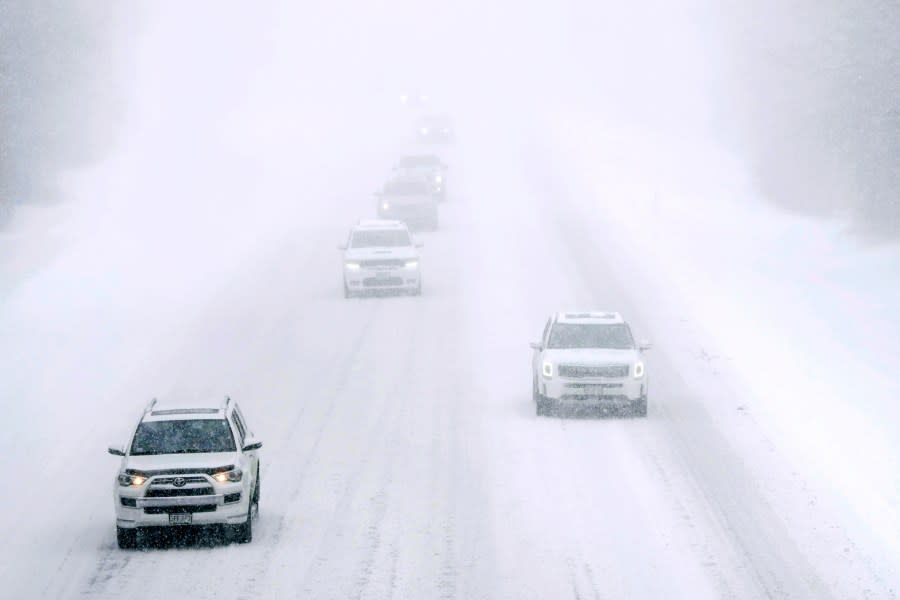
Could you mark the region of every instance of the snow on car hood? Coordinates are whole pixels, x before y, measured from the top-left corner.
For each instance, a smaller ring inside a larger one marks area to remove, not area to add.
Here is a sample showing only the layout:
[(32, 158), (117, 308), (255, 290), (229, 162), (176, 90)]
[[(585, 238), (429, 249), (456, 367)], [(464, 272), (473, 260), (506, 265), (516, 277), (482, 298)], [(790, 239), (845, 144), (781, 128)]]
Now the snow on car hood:
[(200, 453), (172, 454), (129, 456), (125, 468), (147, 472), (148, 471), (175, 469), (207, 469), (238, 464), (240, 454), (236, 452), (224, 452), (220, 453)]
[(618, 364), (631, 364), (641, 359), (640, 353), (635, 349), (546, 349), (543, 354), (543, 359), (559, 364), (569, 364), (587, 366)]
[(414, 246), (403, 246), (401, 247), (383, 247), (361, 248), (351, 248), (346, 251), (344, 256), (345, 260), (366, 260), (389, 259), (400, 259), (405, 260), (418, 258), (418, 252)]
[(381, 197), (381, 202), (386, 203), (390, 206), (404, 206), (428, 204), (434, 203), (434, 197), (430, 194), (401, 194), (393, 195), (389, 193), (384, 193)]

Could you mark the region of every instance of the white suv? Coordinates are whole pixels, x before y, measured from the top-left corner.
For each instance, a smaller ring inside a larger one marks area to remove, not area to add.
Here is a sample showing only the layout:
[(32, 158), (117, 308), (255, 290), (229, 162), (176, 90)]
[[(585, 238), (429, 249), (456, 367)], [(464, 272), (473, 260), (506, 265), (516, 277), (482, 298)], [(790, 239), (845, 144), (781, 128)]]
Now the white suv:
[(245, 543), (252, 541), (252, 519), (258, 512), (260, 485), (258, 451), (263, 444), (254, 437), (236, 404), (227, 397), (222, 403), (181, 406), (158, 406), (155, 399), (147, 406), (126, 446), (109, 446), (110, 454), (123, 457), (113, 488), (118, 544), (121, 549), (137, 546), (139, 528), (200, 525), (225, 525), (236, 542)]
[(629, 326), (618, 313), (606, 312), (557, 313), (548, 319), (540, 342), (530, 344), (533, 349), (533, 395), (538, 416), (551, 414), (558, 408), (575, 408), (584, 407), (626, 409), (639, 416), (647, 416), (648, 382), (642, 355), (651, 346), (648, 342), (635, 343)]
[(422, 282), (419, 261), (419, 251), (420, 243), (413, 243), (406, 225), (400, 221), (382, 220), (362, 220), (351, 231), (347, 243), (338, 247), (344, 251), (343, 262), (344, 296), (348, 298), (368, 291), (385, 290), (394, 290), (420, 295), (422, 290)]

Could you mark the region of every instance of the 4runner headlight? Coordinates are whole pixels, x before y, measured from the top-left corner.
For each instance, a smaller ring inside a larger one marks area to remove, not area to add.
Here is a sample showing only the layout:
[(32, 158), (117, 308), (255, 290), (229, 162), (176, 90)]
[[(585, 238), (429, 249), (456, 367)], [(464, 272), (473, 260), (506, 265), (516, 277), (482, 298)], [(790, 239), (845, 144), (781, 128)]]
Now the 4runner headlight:
[(405, 268), (409, 269), (413, 269), (418, 267), (418, 260), (407, 260), (405, 263)]
[(441, 175), (437, 175), (435, 178), (435, 182), (440, 185), (443, 181), (443, 177)]
[(228, 471), (219, 471), (212, 476), (218, 483), (235, 482), (239, 482), (242, 478), (242, 471), (238, 466)]
[(644, 366), (642, 362), (636, 362), (633, 369), (633, 374), (634, 378), (638, 379), (644, 376)]
[(426, 127), (422, 127), (420, 130), (421, 135), (428, 135), (429, 131), (430, 130)]
[(346, 262), (345, 264), (345, 268), (349, 270), (357, 270), (361, 267), (359, 263), (350, 262)]
[(544, 361), (542, 367), (542, 373), (545, 378), (553, 378), (553, 364), (549, 361)]
[(390, 208), (390, 204), (386, 202), (382, 204), (382, 209), (385, 210), (389, 210)]
[(125, 472), (119, 474), (117, 479), (120, 486), (124, 487), (135, 486), (140, 486), (146, 482), (147, 478), (144, 474), (135, 472)]

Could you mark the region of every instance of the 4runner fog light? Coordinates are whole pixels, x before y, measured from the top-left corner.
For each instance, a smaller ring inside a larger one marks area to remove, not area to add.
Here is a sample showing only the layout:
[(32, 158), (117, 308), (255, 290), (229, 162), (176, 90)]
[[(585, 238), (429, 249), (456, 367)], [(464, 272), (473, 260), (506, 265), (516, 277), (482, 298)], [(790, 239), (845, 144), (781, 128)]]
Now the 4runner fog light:
[(553, 368), (552, 363), (548, 361), (544, 361), (542, 367), (542, 373), (545, 378), (552, 378), (553, 374)]
[(634, 364), (633, 374), (634, 378), (638, 379), (644, 376), (644, 366), (642, 362), (638, 362)]

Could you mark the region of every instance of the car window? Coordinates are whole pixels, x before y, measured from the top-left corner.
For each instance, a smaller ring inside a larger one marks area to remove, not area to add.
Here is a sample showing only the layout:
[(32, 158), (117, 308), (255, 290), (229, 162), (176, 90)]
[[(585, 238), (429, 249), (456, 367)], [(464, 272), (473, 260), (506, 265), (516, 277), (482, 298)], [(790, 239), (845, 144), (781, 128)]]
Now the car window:
[(133, 440), (130, 454), (134, 456), (145, 455), (226, 452), (233, 452), (236, 448), (235, 441), (230, 427), (226, 419), (186, 419), (182, 420), (150, 421), (142, 422), (138, 427)]
[(233, 419), (240, 436), (242, 446), (247, 436), (247, 431), (242, 418), (238, 410), (235, 409), (232, 414)]
[(550, 329), (552, 321), (552, 318), (548, 318), (544, 328), (541, 340), (542, 344), (546, 345), (548, 338), (548, 333)]
[(552, 349), (581, 348), (629, 349), (635, 347), (628, 325), (623, 323), (613, 324), (594, 324), (556, 323), (551, 331), (547, 347)]
[(431, 192), (431, 188), (427, 182), (413, 180), (415, 181), (395, 181), (385, 184), (383, 191), (386, 194), (402, 196), (405, 195), (414, 195), (427, 194)]

